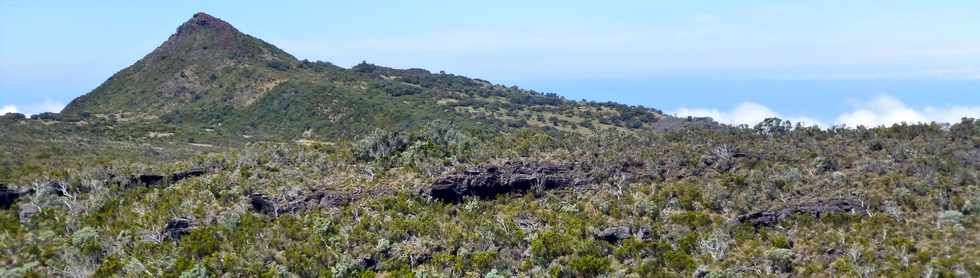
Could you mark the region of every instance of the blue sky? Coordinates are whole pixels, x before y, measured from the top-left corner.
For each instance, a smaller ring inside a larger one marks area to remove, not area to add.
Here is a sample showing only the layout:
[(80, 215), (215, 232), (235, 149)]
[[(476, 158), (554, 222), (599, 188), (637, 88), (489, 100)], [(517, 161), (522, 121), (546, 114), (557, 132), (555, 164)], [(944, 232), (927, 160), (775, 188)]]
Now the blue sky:
[(653, 107), (678, 115), (711, 116), (728, 123), (752, 123), (761, 117), (777, 116), (822, 124), (887, 124), (898, 121), (951, 121), (963, 116), (980, 117), (980, 1), (690, 1), (418, 1), (278, 1), (283, 3), (236, 1), (22, 1), (0, 0), (0, 113), (15, 110), (28, 113), (56, 110), (72, 99), (91, 90), (108, 77), (150, 52), (195, 12), (203, 11), (228, 21), (243, 31), (272, 43), (299, 57), (350, 66), (363, 60), (392, 67), (418, 67), (455, 73), (562, 95), (573, 99), (610, 100)]

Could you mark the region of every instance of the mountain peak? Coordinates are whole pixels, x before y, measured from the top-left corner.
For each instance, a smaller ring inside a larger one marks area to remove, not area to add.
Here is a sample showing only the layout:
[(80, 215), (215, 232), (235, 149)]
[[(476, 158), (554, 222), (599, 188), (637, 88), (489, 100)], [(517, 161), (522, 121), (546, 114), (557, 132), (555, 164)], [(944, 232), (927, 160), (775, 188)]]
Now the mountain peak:
[(196, 13), (179, 27), (166, 41), (135, 64), (119, 72), (99, 87), (68, 105), (64, 111), (71, 113), (82, 111), (103, 113), (123, 111), (137, 112), (157, 115), (178, 109), (184, 105), (203, 99), (211, 100), (224, 104), (241, 106), (253, 101), (261, 94), (285, 78), (287, 70), (299, 62), (293, 56), (270, 44), (241, 32), (226, 21), (205, 13)]
[(202, 12), (200, 12), (193, 15), (191, 19), (181, 25), (178, 29), (176, 35), (188, 34), (203, 30), (211, 30), (216, 31), (219, 33), (236, 33), (239, 31), (230, 24), (218, 18)]
[(291, 61), (295, 58), (269, 44), (241, 32), (229, 23), (221, 19), (205, 13), (200, 12), (193, 15), (190, 19), (179, 26), (174, 34), (149, 56), (154, 58), (161, 57), (181, 57), (187, 59), (201, 58), (207, 60), (213, 60), (216, 56), (225, 57), (233, 56), (250, 59), (263, 59), (270, 56), (276, 56), (282, 59)]

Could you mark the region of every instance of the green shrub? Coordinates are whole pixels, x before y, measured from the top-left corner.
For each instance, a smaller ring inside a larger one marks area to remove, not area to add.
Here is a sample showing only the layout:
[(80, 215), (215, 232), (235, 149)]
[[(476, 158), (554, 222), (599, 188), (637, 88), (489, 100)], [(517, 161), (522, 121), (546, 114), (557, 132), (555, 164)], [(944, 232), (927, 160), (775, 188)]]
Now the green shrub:
[(495, 260), (497, 256), (497, 252), (491, 251), (483, 251), (479, 252), (475, 252), (470, 255), (470, 261), (473, 267), (477, 269), (482, 270), (488, 269), (491, 265), (491, 263)]
[(109, 277), (119, 272), (123, 269), (123, 265), (120, 259), (116, 256), (110, 256), (103, 259), (99, 267), (96, 271), (94, 275), (96, 277)]
[(484, 275), (484, 278), (506, 278), (511, 277), (510, 275), (503, 273), (502, 273), (496, 269), (492, 269), (492, 270)]
[(668, 252), (664, 254), (663, 258), (666, 266), (675, 270), (684, 271), (691, 270), (695, 268), (695, 262), (693, 258), (689, 255), (682, 251), (678, 250), (674, 250)]
[(940, 223), (945, 225), (956, 226), (960, 224), (964, 216), (960, 211), (947, 210), (940, 213), (938, 217)]
[(782, 248), (787, 249), (792, 247), (792, 244), (787, 236), (780, 234), (776, 234), (778, 235), (775, 235), (770, 238), (772, 242), (773, 247), (778, 248)]
[(189, 234), (181, 237), (179, 245), (184, 255), (187, 256), (197, 258), (203, 258), (219, 250), (221, 239), (218, 238), (220, 235), (217, 229), (212, 227), (203, 227), (192, 230)]
[(610, 267), (610, 261), (605, 257), (598, 257), (589, 255), (587, 256), (577, 257), (571, 261), (570, 266), (579, 276), (590, 277), (594, 277), (600, 274), (608, 272)]
[(698, 247), (701, 236), (698, 232), (690, 232), (685, 235), (679, 239), (677, 241), (678, 250), (688, 251), (689, 252), (694, 250)]
[(980, 214), (980, 197), (977, 197), (966, 201), (965, 202), (961, 210), (964, 214), (973, 215)]
[(686, 211), (677, 213), (670, 216), (671, 221), (680, 224), (686, 225), (694, 228), (706, 226), (712, 222), (708, 215), (702, 212), (698, 211)]
[(90, 255), (95, 255), (101, 252), (101, 247), (99, 239), (99, 235), (98, 231), (94, 228), (90, 227), (85, 227), (72, 234), (71, 238), (71, 242), (73, 246), (77, 247), (83, 254)]
[(531, 253), (542, 262), (545, 263), (549, 262), (557, 258), (571, 253), (572, 251), (571, 239), (566, 235), (560, 234), (554, 231), (545, 231), (537, 236), (531, 243)]
[(203, 278), (210, 277), (207, 269), (204, 265), (200, 264), (196, 264), (192, 269), (182, 272), (179, 277), (182, 278)]
[(796, 253), (792, 250), (783, 248), (775, 248), (767, 251), (766, 256), (770, 261), (772, 263), (772, 267), (778, 271), (783, 272), (790, 272), (792, 269), (792, 263)]
[(353, 149), (356, 157), (362, 161), (379, 160), (391, 157), (396, 153), (402, 151), (407, 144), (406, 140), (395, 133), (380, 129), (376, 129), (374, 132), (360, 139), (354, 144)]
[(665, 199), (676, 198), (681, 207), (686, 210), (692, 210), (696, 209), (695, 204), (703, 202), (701, 191), (694, 185), (687, 183), (675, 183), (665, 188), (664, 194), (666, 194)]

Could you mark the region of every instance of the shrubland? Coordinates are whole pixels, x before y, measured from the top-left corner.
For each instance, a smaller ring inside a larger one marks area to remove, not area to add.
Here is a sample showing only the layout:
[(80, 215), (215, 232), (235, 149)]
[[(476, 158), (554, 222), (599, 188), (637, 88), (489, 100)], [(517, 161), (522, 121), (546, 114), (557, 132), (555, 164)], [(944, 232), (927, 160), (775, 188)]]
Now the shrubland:
[[(783, 127), (782, 123), (749, 128), (695, 127), (658, 131), (608, 129), (586, 134), (567, 131), (518, 128), (491, 134), (470, 132), (449, 121), (433, 121), (418, 128), (378, 129), (350, 140), (314, 142), (244, 142), (233, 147), (161, 160), (107, 159), (99, 163), (20, 168), (4, 177), (8, 187), (35, 190), (0, 212), (0, 262), (4, 276), (121, 276), (478, 277), (772, 277), (801, 276), (972, 277), (980, 274), (978, 230), (980, 207), (980, 122), (966, 119), (953, 125), (925, 124), (872, 128), (831, 128)], [(425, 193), (438, 178), (486, 165), (514, 163), (571, 165), (587, 181), (553, 189), (542, 188), (446, 203)], [(768, 225), (739, 221), (740, 216), (831, 201), (848, 199), (861, 209), (819, 214), (791, 213)], [(113, 179), (149, 173), (170, 173), (191, 169), (207, 169), (204, 175), (156, 185), (122, 185)], [(314, 192), (336, 197), (337, 202), (299, 202)], [(281, 209), (258, 210), (256, 200), (267, 202)], [(175, 233), (175, 219), (193, 224)], [(51, 180), (64, 186), (49, 187)]]

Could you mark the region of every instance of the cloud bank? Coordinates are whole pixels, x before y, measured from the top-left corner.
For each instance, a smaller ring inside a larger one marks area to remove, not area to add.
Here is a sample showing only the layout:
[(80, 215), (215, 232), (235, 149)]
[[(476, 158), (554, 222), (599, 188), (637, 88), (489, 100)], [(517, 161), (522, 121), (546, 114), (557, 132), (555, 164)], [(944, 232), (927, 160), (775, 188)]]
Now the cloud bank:
[(6, 105), (4, 106), (0, 106), (0, 115), (6, 114), (9, 113), (18, 113), (18, 110), (16, 106), (12, 105)]
[(28, 115), (33, 115), (42, 113), (47, 112), (60, 112), (65, 106), (65, 104), (58, 102), (50, 100), (46, 100), (40, 103), (24, 105), (0, 105), (0, 115), (11, 113), (20, 113)]
[(751, 126), (756, 124), (767, 118), (775, 117), (795, 122), (800, 122), (808, 126), (816, 125), (821, 127), (826, 125), (813, 118), (804, 116), (790, 116), (782, 115), (763, 105), (751, 102), (742, 102), (729, 111), (723, 111), (716, 109), (692, 108), (683, 107), (674, 112), (675, 115), (682, 117), (690, 116), (699, 117), (710, 117), (719, 122), (727, 124), (736, 125), (746, 124)]
[(930, 106), (920, 109), (911, 108), (892, 96), (880, 95), (865, 103), (858, 105), (854, 111), (842, 114), (836, 120), (837, 123), (849, 126), (857, 126), (861, 125), (871, 127), (886, 125), (886, 126), (898, 123), (923, 123), (936, 122), (955, 123), (960, 121), (964, 117), (980, 118), (980, 106), (957, 106), (943, 107), (939, 108)]
[(744, 102), (739, 104), (727, 111), (715, 109), (681, 107), (673, 113), (678, 116), (710, 117), (721, 123), (736, 125), (744, 124), (754, 125), (767, 118), (774, 117), (801, 123), (808, 126), (815, 125), (822, 127), (828, 127), (832, 125), (845, 125), (849, 127), (863, 126), (868, 127), (888, 126), (900, 123), (928, 123), (932, 122), (953, 123), (959, 122), (963, 117), (980, 118), (980, 106), (959, 106), (914, 108), (907, 105), (892, 96), (880, 95), (869, 100), (856, 104), (853, 110), (839, 115), (829, 125), (811, 117), (795, 115), (782, 115), (763, 105), (751, 102)]

